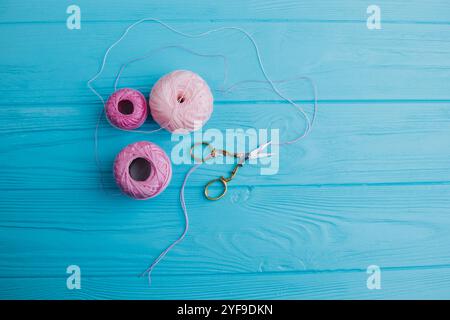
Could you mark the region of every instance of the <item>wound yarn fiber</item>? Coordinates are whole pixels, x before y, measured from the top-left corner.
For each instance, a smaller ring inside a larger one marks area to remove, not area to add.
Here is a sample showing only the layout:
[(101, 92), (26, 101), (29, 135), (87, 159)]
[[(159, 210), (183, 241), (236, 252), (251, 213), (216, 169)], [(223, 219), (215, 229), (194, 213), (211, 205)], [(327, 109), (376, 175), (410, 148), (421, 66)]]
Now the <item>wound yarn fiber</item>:
[(105, 106), (107, 117), (111, 124), (121, 129), (127, 129), (125, 130), (135, 129), (141, 126), (145, 121), (148, 115), (148, 107), (144, 95), (138, 91), (130, 88), (126, 88), (115, 91), (108, 99)]
[(171, 180), (172, 174), (172, 168), (170, 160), (166, 153), (160, 147), (153, 143), (146, 141), (141, 141), (129, 145), (122, 149), (115, 159), (114, 166), (114, 176), (117, 184), (124, 193), (135, 199), (147, 199), (155, 197), (165, 190)]
[(193, 72), (185, 70), (176, 70), (160, 78), (151, 90), (149, 101), (150, 111), (153, 118), (160, 126), (171, 132), (176, 131), (186, 133), (200, 129), (209, 119), (213, 110), (213, 96), (209, 87), (203, 78)]

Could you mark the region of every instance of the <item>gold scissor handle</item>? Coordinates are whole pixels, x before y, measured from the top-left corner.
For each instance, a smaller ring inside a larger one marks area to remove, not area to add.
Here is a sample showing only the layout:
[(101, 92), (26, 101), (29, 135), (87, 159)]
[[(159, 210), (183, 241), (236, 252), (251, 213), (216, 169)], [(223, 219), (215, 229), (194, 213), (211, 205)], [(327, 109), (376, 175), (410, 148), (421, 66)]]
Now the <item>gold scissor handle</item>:
[[(206, 161), (219, 155), (237, 158), (241, 158), (243, 154), (239, 153), (229, 152), (229, 151), (222, 149), (217, 149), (212, 146), (209, 142), (200, 142), (193, 144), (190, 149), (190, 154), (191, 158), (201, 163)], [(203, 151), (203, 147), (205, 147), (209, 150), (209, 154), (205, 157), (203, 157), (203, 153), (201, 158), (194, 155), (196, 147), (202, 147), (202, 151)]]
[[(205, 186), (204, 191), (205, 197), (209, 200), (213, 200), (213, 201), (221, 199), (226, 193), (228, 188), (227, 187), (228, 182), (229, 182), (234, 178), (237, 173), (238, 169), (242, 166), (242, 163), (238, 163), (234, 168), (231, 173), (230, 177), (226, 178), (222, 176), (222, 177), (209, 181)], [(215, 197), (210, 196), (209, 193), (209, 187), (216, 182), (220, 182), (223, 186), (223, 190), (222, 193)]]
[[(221, 177), (210, 181), (205, 185), (204, 192), (205, 197), (209, 200), (215, 201), (220, 199), (226, 194), (227, 190), (227, 184), (228, 180), (223, 177)], [(209, 195), (209, 187), (216, 182), (221, 182), (223, 186), (223, 190), (222, 193), (217, 196), (213, 197)]]
[[(238, 169), (242, 166), (245, 159), (242, 154), (238, 153), (232, 153), (226, 150), (222, 149), (215, 149), (210, 143), (206, 142), (199, 142), (192, 145), (190, 150), (190, 154), (191, 158), (201, 163), (205, 162), (207, 160), (216, 157), (219, 153), (223, 156), (228, 156), (240, 159), (238, 163), (234, 168), (228, 178), (222, 177), (212, 180), (207, 183), (204, 188), (204, 194), (207, 199), (213, 201), (221, 199), (225, 195), (227, 191), (227, 183), (233, 179), (237, 173)], [(220, 182), (223, 186), (223, 191), (219, 195), (214, 197), (209, 195), (209, 187), (216, 182)], [(204, 147), (208, 148), (210, 152), (208, 156), (200, 158), (194, 155), (196, 147), (202, 147), (202, 152)]]
[[(191, 158), (201, 163), (207, 160), (208, 160), (208, 158), (216, 156), (215, 155), (215, 150), (211, 145), (210, 143), (206, 142), (198, 142), (200, 143), (196, 143), (191, 146), (190, 153)], [(204, 158), (202, 154), (202, 156), (201, 158), (194, 155), (196, 154), (194, 154), (196, 146), (206, 147), (210, 150), (210, 154)]]

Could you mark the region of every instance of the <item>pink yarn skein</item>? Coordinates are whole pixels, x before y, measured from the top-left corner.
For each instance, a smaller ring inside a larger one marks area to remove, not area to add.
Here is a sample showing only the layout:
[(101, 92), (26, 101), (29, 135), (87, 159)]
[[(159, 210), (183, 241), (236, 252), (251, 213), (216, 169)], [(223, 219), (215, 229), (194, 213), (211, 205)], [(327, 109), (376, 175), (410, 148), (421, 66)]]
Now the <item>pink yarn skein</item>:
[(164, 151), (157, 145), (146, 141), (141, 141), (126, 146), (117, 156), (114, 163), (114, 176), (118, 185), (123, 192), (133, 198), (138, 199), (146, 199), (154, 197), (160, 194), (168, 185), (172, 176), (172, 168), (170, 159)]
[(111, 124), (121, 129), (129, 130), (138, 128), (143, 124), (147, 117), (148, 111), (146, 100), (142, 93), (136, 90), (128, 88), (124, 88), (113, 93), (108, 99), (105, 106), (106, 110), (106, 114)]
[(180, 70), (176, 70), (160, 78), (151, 90), (149, 101), (150, 111), (153, 118), (160, 126), (171, 132), (177, 131), (184, 132), (190, 132), (200, 129), (209, 119), (213, 110), (213, 97), (209, 87), (205, 81), (197, 74), (190, 71)]

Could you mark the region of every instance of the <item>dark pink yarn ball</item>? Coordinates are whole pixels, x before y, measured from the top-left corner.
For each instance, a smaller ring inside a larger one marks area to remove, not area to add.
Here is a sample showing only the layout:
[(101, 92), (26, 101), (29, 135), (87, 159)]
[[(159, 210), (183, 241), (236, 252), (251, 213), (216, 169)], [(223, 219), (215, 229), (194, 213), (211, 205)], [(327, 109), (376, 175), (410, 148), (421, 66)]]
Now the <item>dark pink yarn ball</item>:
[(145, 97), (139, 91), (129, 88), (126, 88), (115, 91), (107, 100), (105, 107), (107, 116), (111, 124), (121, 129), (129, 130), (139, 128), (145, 121), (148, 114), (148, 109)]

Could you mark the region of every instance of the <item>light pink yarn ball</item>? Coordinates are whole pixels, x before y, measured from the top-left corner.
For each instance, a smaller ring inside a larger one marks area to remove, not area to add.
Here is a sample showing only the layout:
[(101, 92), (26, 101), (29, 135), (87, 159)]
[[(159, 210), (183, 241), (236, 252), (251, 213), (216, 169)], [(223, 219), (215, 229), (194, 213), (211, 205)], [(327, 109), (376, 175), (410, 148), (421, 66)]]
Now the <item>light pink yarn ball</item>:
[(163, 192), (170, 182), (172, 175), (171, 161), (165, 152), (160, 147), (153, 143), (145, 141), (141, 141), (126, 146), (117, 156), (114, 163), (114, 176), (118, 185), (123, 192), (133, 198), (138, 199), (146, 199), (154, 197)]
[(201, 128), (209, 119), (213, 110), (213, 97), (209, 87), (205, 81), (197, 74), (190, 71), (180, 70), (176, 70), (171, 73), (166, 75), (159, 79), (152, 89), (149, 100), (150, 111), (153, 118), (160, 126), (171, 132), (177, 131), (182, 132), (190, 132)]
[(119, 128), (128, 130), (135, 129), (141, 126), (147, 118), (148, 110), (145, 97), (139, 91), (128, 88), (124, 88), (113, 93), (108, 99), (105, 106), (106, 110), (106, 114), (110, 122), (115, 126)]

